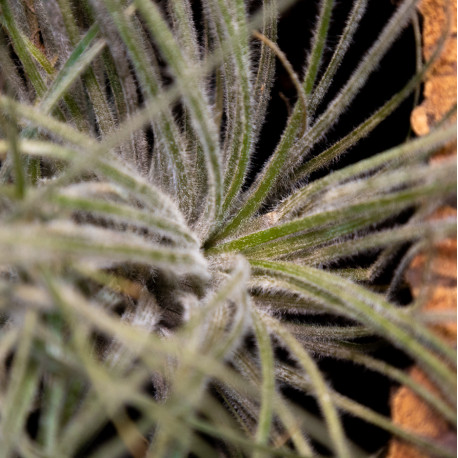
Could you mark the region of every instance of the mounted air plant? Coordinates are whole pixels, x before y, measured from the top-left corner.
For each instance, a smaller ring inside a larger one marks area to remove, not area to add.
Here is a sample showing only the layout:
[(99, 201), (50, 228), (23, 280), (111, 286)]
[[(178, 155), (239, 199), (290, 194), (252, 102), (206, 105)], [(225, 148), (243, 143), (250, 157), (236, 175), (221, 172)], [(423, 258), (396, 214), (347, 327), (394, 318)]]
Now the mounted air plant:
[[(316, 363), (322, 356), (351, 361), (410, 387), (455, 427), (456, 353), (430, 330), (416, 302), (401, 308), (391, 299), (405, 262), (392, 266), (393, 252), (410, 243), (408, 254), (456, 231), (455, 220), (432, 221), (427, 217), (455, 192), (455, 160), (427, 163), (434, 151), (455, 136), (455, 129), (443, 123), (430, 133), (314, 179), (313, 171), (324, 170), (392, 113), (419, 85), (444, 43), (399, 92), (336, 143), (317, 153), (315, 147), (332, 129), (415, 13), (415, 0), (404, 0), (333, 100), (323, 104), (363, 16), (368, 0), (356, 0), (326, 68), (323, 57), (334, 1), (322, 0), (303, 76), (296, 74), (277, 44), (277, 18), (292, 2), (267, 0), (251, 15), (244, 0), (203, 0), (199, 6), (186, 0), (152, 1), (0, 0), (1, 10), (1, 191), (0, 264), (1, 312), (0, 457), (84, 457), (275, 456), (314, 456), (321, 445), (338, 457), (368, 456), (345, 434), (340, 415), (354, 415), (438, 457), (455, 455), (442, 445), (397, 426), (394, 422), (334, 390)], [(278, 58), (297, 90), (297, 98), (281, 138), (251, 184), (250, 165), (266, 118)], [(415, 361), (439, 387), (440, 395), (429, 392), (399, 369), (374, 357), (364, 338), (388, 342)], [(288, 388), (315, 398), (318, 410), (309, 410), (286, 394)], [(372, 284), (381, 268), (391, 266), (393, 283), (377, 290)], [(351, 263), (362, 253), (373, 261), (367, 267)]]

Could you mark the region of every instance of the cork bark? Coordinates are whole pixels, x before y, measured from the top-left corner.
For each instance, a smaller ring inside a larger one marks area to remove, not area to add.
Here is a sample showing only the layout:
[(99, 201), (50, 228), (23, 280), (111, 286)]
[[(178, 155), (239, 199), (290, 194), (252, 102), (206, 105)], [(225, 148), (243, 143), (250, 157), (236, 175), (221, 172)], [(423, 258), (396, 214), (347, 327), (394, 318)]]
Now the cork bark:
[[(435, 63), (424, 84), (424, 102), (413, 110), (410, 124), (417, 135), (426, 135), (456, 104), (457, 97), (456, 58), (457, 44), (456, 39), (457, 7), (456, 0), (422, 0), (418, 9), (423, 18), (422, 43), (424, 60), (427, 60), (432, 54), (442, 34), (448, 31), (448, 37), (441, 56)], [(414, 298), (425, 297), (422, 308), (427, 311), (456, 310), (457, 293), (456, 278), (457, 239), (444, 239), (436, 244), (426, 252), (418, 255), (412, 262), (406, 274), (406, 278), (411, 287)], [(408, 388), (403, 385), (393, 394), (391, 401), (391, 412), (393, 421), (405, 428), (435, 440), (452, 451), (456, 451), (456, 430), (442, 417)], [(392, 440), (389, 447), (388, 458), (427, 458), (430, 456), (411, 445), (398, 440)], [(456, 345), (457, 328), (456, 321), (433, 325), (432, 329), (451, 345)], [(416, 366), (409, 370), (410, 376), (439, 396), (439, 391), (423, 372)], [(441, 149), (432, 160), (436, 161), (450, 154), (456, 154), (456, 141)], [(456, 217), (456, 208), (444, 207), (432, 217), (439, 218), (450, 216)], [(447, 122), (457, 122), (455, 113)]]

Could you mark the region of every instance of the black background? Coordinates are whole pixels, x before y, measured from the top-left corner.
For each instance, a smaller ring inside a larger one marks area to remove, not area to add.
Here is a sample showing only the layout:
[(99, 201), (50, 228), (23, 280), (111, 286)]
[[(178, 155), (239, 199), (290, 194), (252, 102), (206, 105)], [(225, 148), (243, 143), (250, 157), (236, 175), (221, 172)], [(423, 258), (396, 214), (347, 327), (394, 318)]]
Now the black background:
[[(386, 55), (361, 91), (335, 127), (314, 150), (315, 154), (334, 143), (369, 116), (393, 95), (402, 88), (415, 72), (415, 43), (413, 27), (408, 26)], [(390, 417), (389, 402), (390, 394), (395, 387), (392, 382), (373, 372), (352, 364), (323, 357), (318, 363), (330, 384), (338, 391), (384, 415)], [(302, 77), (313, 29), (318, 17), (318, 1), (301, 0), (281, 17), (278, 29), (278, 45), (286, 55), (297, 73)], [(397, 7), (389, 0), (370, 1), (366, 12), (352, 44), (334, 80), (329, 93), (321, 105), (321, 111), (348, 79), (362, 57), (376, 39)], [(408, 99), (367, 137), (354, 146), (342, 159), (331, 165), (333, 170), (370, 156), (403, 142), (409, 133), (410, 115), (413, 105), (413, 96)], [(252, 170), (257, 171), (274, 150), (287, 120), (288, 111), (284, 96), (294, 104), (296, 96), (294, 87), (284, 68), (277, 61), (276, 82), (273, 88), (267, 121), (261, 133)], [(391, 437), (388, 433), (350, 416), (344, 414), (343, 419), (347, 433), (352, 440), (369, 453), (374, 453), (384, 448)], [(331, 58), (333, 47), (337, 44), (353, 2), (340, 0), (334, 8), (324, 63)], [(388, 345), (384, 345), (373, 355), (398, 367), (406, 367), (410, 362), (406, 357)], [(318, 413), (315, 401), (292, 390), (285, 390), (293, 399)], [(409, 292), (399, 291), (398, 302), (408, 301)], [(331, 169), (315, 172), (312, 179), (327, 173)], [(326, 454), (327, 450), (316, 444), (318, 453)]]

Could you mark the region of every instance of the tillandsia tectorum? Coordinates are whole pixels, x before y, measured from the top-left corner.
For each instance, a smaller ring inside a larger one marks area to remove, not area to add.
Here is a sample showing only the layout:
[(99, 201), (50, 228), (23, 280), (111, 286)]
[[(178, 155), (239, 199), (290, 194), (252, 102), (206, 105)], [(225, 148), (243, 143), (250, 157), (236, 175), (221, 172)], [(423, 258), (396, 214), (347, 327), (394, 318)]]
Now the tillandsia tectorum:
[[(1, 45), (0, 142), (0, 316), (0, 457), (107, 457), (256, 456), (316, 456), (319, 443), (337, 457), (367, 456), (342, 427), (342, 415), (353, 415), (436, 456), (454, 456), (446, 447), (410, 431), (334, 389), (316, 362), (324, 356), (349, 361), (410, 387), (450, 424), (455, 426), (456, 354), (427, 327), (416, 303), (400, 308), (390, 298), (390, 285), (375, 291), (372, 281), (400, 247), (423, 248), (456, 231), (455, 220), (432, 221), (427, 217), (455, 192), (454, 158), (430, 165), (426, 159), (456, 134), (444, 121), (427, 136), (411, 140), (316, 178), (313, 171), (324, 170), (389, 116), (418, 86), (443, 45), (443, 38), (429, 61), (422, 63), (403, 88), (341, 138), (318, 152), (316, 146), (334, 127), (415, 13), (416, 0), (403, 0), (332, 101), (326, 99), (365, 11), (368, 0), (354, 0), (338, 41), (326, 41), (335, 1), (321, 0), (303, 75), (296, 73), (276, 43), (278, 17), (292, 4), (290, 0), (265, 0), (256, 7), (243, 0), (161, 0), (0, 0)], [(266, 117), (277, 59), (286, 70), (298, 96), (279, 141), (252, 182), (247, 178)], [(437, 385), (441, 394), (432, 394), (396, 367), (376, 358), (363, 338), (388, 342), (414, 360)], [(285, 387), (315, 398), (317, 409), (308, 410), (286, 394)], [(370, 254), (371, 265), (357, 266), (350, 261), (360, 254)], [(330, 58), (322, 58), (332, 45)]]

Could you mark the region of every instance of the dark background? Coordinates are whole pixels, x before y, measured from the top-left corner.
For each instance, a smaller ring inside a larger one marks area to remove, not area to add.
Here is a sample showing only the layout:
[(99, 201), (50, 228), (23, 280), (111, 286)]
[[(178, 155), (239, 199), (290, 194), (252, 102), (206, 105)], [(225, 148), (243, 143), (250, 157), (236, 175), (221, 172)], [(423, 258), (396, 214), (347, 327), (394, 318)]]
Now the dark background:
[[(327, 135), (325, 141), (316, 146), (316, 152), (338, 140), (370, 115), (393, 95), (402, 88), (415, 71), (415, 43), (413, 29), (409, 25), (391, 48), (359, 94), (339, 121), (334, 130)], [(318, 0), (301, 0), (283, 14), (278, 26), (278, 45), (287, 56), (298, 75), (302, 77), (311, 38), (318, 14)], [(323, 100), (320, 110), (322, 110), (349, 78), (365, 53), (376, 39), (396, 8), (391, 0), (368, 1), (369, 4), (353, 42), (336, 75), (327, 97)], [(296, 98), (296, 92), (287, 73), (277, 60), (276, 83), (273, 89), (267, 121), (263, 129), (257, 149), (256, 165), (261, 165), (272, 152), (286, 123), (288, 111), (284, 96), (293, 104)], [(409, 119), (413, 101), (412, 96), (367, 138), (362, 140), (336, 167), (342, 166), (369, 156), (404, 141), (409, 130)], [(336, 4), (333, 10), (323, 69), (332, 56), (334, 47), (338, 42), (353, 2), (340, 0)], [(252, 170), (260, 170), (255, 166)]]
[[(363, 89), (332, 131), (313, 149), (316, 153), (333, 144), (370, 115), (393, 95), (400, 90), (415, 72), (415, 40), (412, 26), (408, 26), (384, 58)], [(350, 363), (323, 358), (318, 362), (326, 378), (337, 391), (386, 416), (390, 417), (389, 402), (390, 393), (396, 387), (390, 381), (373, 372)], [(313, 29), (318, 13), (318, 1), (302, 0), (283, 15), (278, 27), (278, 45), (287, 56), (297, 73), (302, 76)], [(333, 82), (328, 96), (321, 105), (321, 111), (348, 79), (362, 57), (376, 39), (397, 7), (389, 0), (371, 1), (351, 46)], [(336, 169), (370, 156), (403, 142), (409, 133), (409, 121), (414, 97), (410, 97), (388, 118), (373, 131), (370, 136), (362, 140), (331, 168)], [(267, 121), (261, 134), (252, 170), (257, 171), (273, 151), (279, 139), (286, 122), (288, 111), (284, 96), (293, 104), (296, 98), (295, 89), (288, 74), (277, 61), (277, 78), (272, 94)], [(350, 438), (369, 453), (374, 453), (384, 448), (389, 440), (389, 433), (344, 414), (344, 425)], [(353, 2), (340, 0), (336, 2), (331, 23), (327, 51), (324, 57), (324, 64), (331, 58), (333, 49), (338, 42)], [(388, 345), (383, 343), (373, 356), (385, 360), (398, 367), (406, 367), (410, 362), (406, 357)], [(318, 413), (314, 400), (297, 392), (285, 390), (290, 397)], [(398, 302), (408, 302), (409, 291), (398, 290)], [(312, 179), (329, 172), (328, 169), (314, 174)], [(317, 452), (326, 454), (327, 450), (317, 445)], [(379, 280), (382, 284), (389, 275), (387, 271)]]

